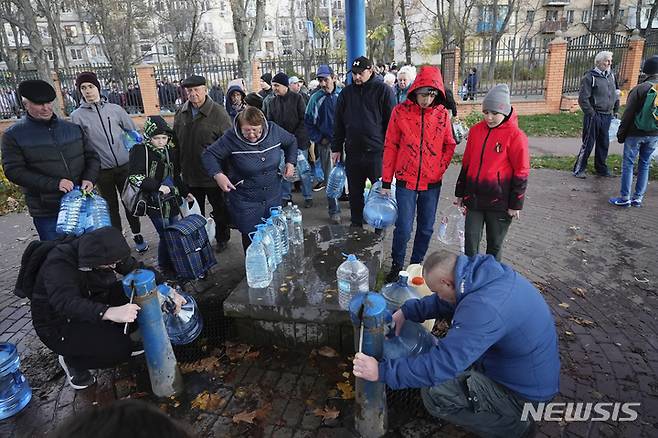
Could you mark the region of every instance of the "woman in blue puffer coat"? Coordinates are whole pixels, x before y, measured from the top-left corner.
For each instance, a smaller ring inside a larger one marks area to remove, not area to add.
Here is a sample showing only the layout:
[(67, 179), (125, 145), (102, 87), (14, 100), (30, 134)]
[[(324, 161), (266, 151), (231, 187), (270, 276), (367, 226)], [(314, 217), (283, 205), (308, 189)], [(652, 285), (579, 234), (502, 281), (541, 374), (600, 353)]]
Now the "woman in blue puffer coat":
[[(273, 122), (268, 122), (262, 111), (254, 107), (247, 107), (235, 117), (233, 129), (229, 130), (219, 139), (205, 150), (201, 157), (207, 172), (224, 192), (228, 192), (228, 207), (234, 223), (242, 234), (243, 249), (248, 248), (250, 241), (248, 235), (263, 217), (268, 217), (270, 207), (281, 205), (281, 175), (279, 171), (281, 149), (285, 155), (285, 164), (284, 176), (289, 177), (293, 176), (297, 153), (297, 143), (295, 137)], [(224, 165), (228, 168), (228, 175), (224, 173)]]

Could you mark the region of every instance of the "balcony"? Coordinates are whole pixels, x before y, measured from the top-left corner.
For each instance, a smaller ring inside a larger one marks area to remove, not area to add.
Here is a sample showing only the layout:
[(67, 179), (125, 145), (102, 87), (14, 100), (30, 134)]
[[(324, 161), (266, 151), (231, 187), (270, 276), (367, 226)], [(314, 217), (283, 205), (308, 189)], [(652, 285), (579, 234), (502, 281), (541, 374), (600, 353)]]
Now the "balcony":
[(545, 6), (565, 6), (570, 4), (572, 0), (542, 0), (542, 5)]
[[(490, 21), (485, 21), (479, 20), (477, 26), (476, 31), (477, 29), (477, 33), (489, 33), (493, 31), (493, 23)], [(504, 20), (498, 20), (497, 27), (497, 31), (500, 32), (502, 28)]]
[(542, 33), (554, 33), (559, 30), (560, 31), (566, 31), (568, 26), (566, 19), (561, 19), (556, 21), (545, 21), (542, 23), (540, 28)]

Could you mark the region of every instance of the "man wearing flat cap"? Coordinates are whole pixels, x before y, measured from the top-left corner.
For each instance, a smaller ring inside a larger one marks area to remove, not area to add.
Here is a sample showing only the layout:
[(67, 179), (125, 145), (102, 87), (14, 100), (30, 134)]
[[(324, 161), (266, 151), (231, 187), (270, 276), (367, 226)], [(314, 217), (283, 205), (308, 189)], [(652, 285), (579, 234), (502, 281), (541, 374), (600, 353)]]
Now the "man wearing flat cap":
[(191, 193), (197, 200), (204, 216), (206, 196), (213, 210), (211, 214), (215, 221), (216, 229), (217, 251), (223, 251), (227, 247), (230, 236), (229, 217), (223, 193), (211, 177), (207, 175), (201, 161), (201, 156), (205, 149), (223, 135), (225, 131), (232, 127), (232, 122), (225, 108), (208, 96), (208, 90), (206, 86), (206, 80), (203, 76), (193, 75), (182, 81), (182, 85), (187, 91), (188, 100), (179, 108), (175, 115), (174, 122), (174, 129), (177, 141), (180, 148), (180, 163), (184, 182), (188, 185)]
[(92, 190), (99, 173), (100, 161), (98, 155), (88, 144), (81, 127), (59, 118), (53, 113), (53, 106), (56, 96), (54, 88), (43, 80), (27, 80), (20, 83), (18, 90), (28, 114), (4, 132), (2, 139), (2, 163), (5, 174), (9, 180), (22, 188), (30, 215), (41, 240), (53, 240), (57, 237), (55, 230), (61, 197), (78, 185), (85, 191)]

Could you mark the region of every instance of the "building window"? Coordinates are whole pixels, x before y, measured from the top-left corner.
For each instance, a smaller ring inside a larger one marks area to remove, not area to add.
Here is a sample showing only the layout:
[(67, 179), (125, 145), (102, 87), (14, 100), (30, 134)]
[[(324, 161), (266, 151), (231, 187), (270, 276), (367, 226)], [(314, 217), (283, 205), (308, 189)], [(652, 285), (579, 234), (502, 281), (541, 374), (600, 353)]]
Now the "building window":
[(273, 30), (273, 26), (271, 21), (267, 20), (269, 21), (266, 21), (264, 27), (264, 31), (271, 31)]
[(589, 23), (590, 19), (590, 11), (588, 10), (584, 10), (582, 14), (582, 22), (585, 23)]
[(74, 38), (77, 37), (78, 33), (77, 32), (77, 27), (74, 25), (65, 25), (64, 28), (66, 37), (70, 38)]
[(69, 2), (62, 2), (61, 5), (61, 12), (63, 13), (67, 13), (71, 12), (71, 8), (70, 4), (67, 3)]
[(235, 54), (235, 48), (234, 43), (225, 43), (225, 51), (227, 55), (231, 55)]
[(343, 19), (341, 18), (337, 18), (334, 22), (334, 30), (341, 30), (343, 27)]
[(46, 52), (48, 60), (51, 61), (55, 60), (54, 59), (53, 52), (49, 50), (46, 51)]
[(143, 54), (145, 54), (151, 51), (151, 45), (149, 44), (143, 44), (139, 46), (142, 53)]
[(606, 18), (609, 14), (609, 9), (607, 5), (595, 5), (594, 8), (593, 16), (595, 20), (602, 20)]
[(91, 58), (94, 58), (98, 56), (98, 50), (96, 46), (88, 46), (87, 51), (88, 49), (88, 53)]
[(342, 8), (342, 1), (340, 0), (338, 0), (334, 2), (334, 9), (337, 10), (341, 10)]
[(265, 50), (269, 52), (273, 52), (274, 50), (274, 42), (272, 41), (266, 41), (265, 44)]
[(39, 29), (40, 33), (43, 38), (49, 38), (49, 32), (47, 27), (45, 26), (40, 26)]
[(574, 22), (574, 12), (573, 10), (569, 10), (567, 11), (566, 12), (566, 17), (567, 21), (569, 24), (573, 24)]
[(533, 10), (528, 10), (527, 13), (526, 18), (526, 22), (529, 23), (533, 23), (535, 18), (535, 11)]
[(205, 22), (203, 28), (204, 26), (204, 31), (207, 32), (212, 33), (213, 31), (213, 27), (211, 22)]
[(625, 13), (626, 13), (625, 9), (619, 9), (619, 18), (623, 18), (625, 17)]
[(547, 10), (546, 13), (546, 21), (554, 21), (552, 22), (558, 21), (558, 11), (556, 10)]
[(71, 59), (75, 61), (76, 60), (81, 60), (83, 59), (82, 54), (82, 50), (80, 49), (72, 49), (74, 48), (70, 49)]
[(304, 21), (300, 20), (298, 20), (297, 23), (297, 27), (299, 31), (304, 31), (305, 29), (305, 25)]

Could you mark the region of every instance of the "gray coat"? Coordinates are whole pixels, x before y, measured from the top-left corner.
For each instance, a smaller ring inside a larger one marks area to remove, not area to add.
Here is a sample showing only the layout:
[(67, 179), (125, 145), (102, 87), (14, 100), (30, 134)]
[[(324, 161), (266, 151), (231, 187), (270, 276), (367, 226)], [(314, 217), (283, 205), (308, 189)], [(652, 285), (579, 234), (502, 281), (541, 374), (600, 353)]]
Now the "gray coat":
[(71, 121), (82, 127), (88, 142), (99, 155), (101, 162), (101, 169), (110, 169), (125, 165), (129, 160), (129, 153), (123, 145), (121, 138), (124, 131), (135, 130), (136, 126), (124, 109), (118, 105), (102, 101), (95, 103), (81, 102), (80, 106), (71, 115)]
[(584, 113), (590, 115), (596, 112), (608, 114), (617, 113), (619, 106), (618, 88), (612, 70), (607, 78), (595, 69), (586, 72), (581, 81), (578, 103)]

